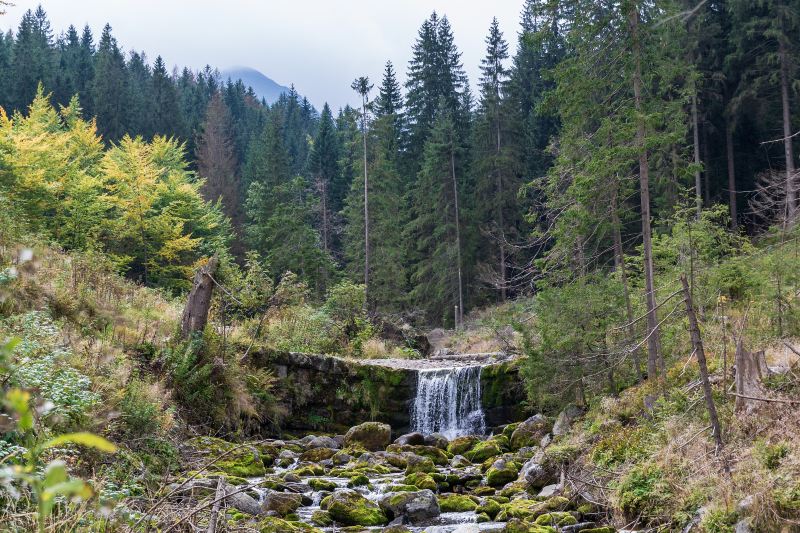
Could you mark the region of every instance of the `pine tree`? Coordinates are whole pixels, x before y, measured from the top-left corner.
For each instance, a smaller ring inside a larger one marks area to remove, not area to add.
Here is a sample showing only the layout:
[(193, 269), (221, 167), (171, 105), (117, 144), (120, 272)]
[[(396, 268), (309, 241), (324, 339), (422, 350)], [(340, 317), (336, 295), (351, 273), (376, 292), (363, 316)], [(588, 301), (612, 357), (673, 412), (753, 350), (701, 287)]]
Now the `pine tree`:
[(481, 65), (482, 72), (480, 102), (473, 137), (473, 149), (474, 197), (486, 199), (476, 203), (474, 215), (481, 232), (481, 257), (497, 257), (494, 266), (487, 266), (482, 274), (484, 281), (499, 290), (501, 301), (507, 298), (509, 262), (509, 248), (507, 243), (520, 240), (522, 227), (521, 213), (516, 196), (520, 186), (517, 176), (516, 159), (510, 148), (512, 128), (507, 97), (509, 74), (503, 63), (508, 57), (508, 45), (504, 40), (496, 19), (493, 19), (487, 39), (487, 54)]
[(53, 51), (52, 35), (51, 26), (43, 9), (40, 5), (35, 12), (28, 10), (23, 16), (16, 37), (13, 54), (12, 70), (13, 96), (13, 107), (20, 110), (25, 109), (32, 101), (36, 93), (38, 84), (42, 83), (46, 90), (52, 90), (55, 59)]
[(323, 250), (327, 253), (335, 253), (338, 244), (336, 222), (338, 210), (342, 207), (334, 203), (333, 198), (339, 198), (344, 195), (335, 189), (340, 186), (339, 171), (339, 148), (333, 116), (327, 102), (323, 108), (317, 133), (314, 139), (309, 161), (309, 171), (320, 199), (320, 230), (322, 238)]
[(154, 64), (152, 79), (154, 106), (154, 134), (177, 137), (183, 129), (183, 119), (174, 82), (167, 71), (162, 57), (158, 56)]
[(379, 91), (378, 96), (372, 105), (375, 115), (377, 119), (388, 116), (392, 117), (391, 121), (394, 132), (394, 148), (395, 156), (399, 156), (399, 152), (403, 147), (404, 125), (403, 102), (400, 85), (398, 81), (391, 61), (387, 61)]
[(92, 86), (95, 74), (94, 69), (94, 57), (95, 51), (92, 32), (88, 25), (85, 25), (81, 35), (79, 52), (76, 67), (76, 72), (75, 87), (80, 101), (86, 116), (94, 116), (94, 106), (92, 98)]
[(367, 77), (360, 77), (353, 81), (351, 88), (357, 92), (361, 97), (362, 101), (361, 120), (361, 134), (363, 149), (363, 205), (364, 215), (363, 219), (364, 237), (364, 281), (365, 305), (369, 305), (370, 251), (371, 243), (369, 233), (370, 224), (369, 207), (369, 200), (370, 192), (368, 176), (368, 140), (367, 136), (368, 120), (368, 110), (369, 94), (373, 86)]
[(12, 62), (14, 39), (10, 31), (5, 34), (0, 30), (0, 106), (8, 110), (12, 109), (13, 104), (12, 95), (13, 86), (12, 79)]
[(129, 92), (126, 126), (129, 134), (134, 136), (139, 135), (146, 139), (152, 139), (155, 134), (155, 124), (156, 117), (152, 78), (153, 74), (147, 62), (147, 58), (144, 52), (131, 52), (126, 66), (127, 76), (127, 85)]
[[(463, 317), (464, 307), (463, 255), (459, 203), (464, 178), (457, 162), (462, 158), (455, 121), (446, 101), (442, 98), (430, 137), (425, 146), (423, 164), (416, 183), (412, 203), (412, 218), (409, 224), (409, 238), (417, 244), (414, 251), (415, 261), (411, 269), (412, 297), (417, 304), (428, 313), (429, 319), (459, 326)], [(453, 321), (448, 320), (450, 316), (455, 316)]]
[(128, 78), (124, 58), (117, 44), (116, 40), (111, 34), (111, 27), (107, 24), (104, 28), (95, 57), (95, 74), (92, 95), (94, 110), (98, 123), (98, 129), (106, 142), (118, 140), (126, 133), (128, 121), (127, 112), (129, 108)]
[(78, 93), (78, 84), (80, 53), (80, 40), (76, 28), (70, 24), (66, 34), (59, 38), (56, 45), (58, 52), (59, 59), (58, 68), (55, 73), (53, 85), (53, 95), (56, 102), (65, 106), (73, 96)]

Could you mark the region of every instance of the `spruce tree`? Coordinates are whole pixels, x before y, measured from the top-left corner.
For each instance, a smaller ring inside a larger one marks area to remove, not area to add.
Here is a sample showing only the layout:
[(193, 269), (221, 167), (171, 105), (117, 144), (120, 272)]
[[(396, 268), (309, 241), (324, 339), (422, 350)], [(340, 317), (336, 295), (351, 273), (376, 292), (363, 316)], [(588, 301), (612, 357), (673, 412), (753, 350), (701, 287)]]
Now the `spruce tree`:
[(241, 232), (242, 218), (240, 203), (239, 181), (236, 172), (237, 168), (231, 131), (232, 127), (230, 114), (221, 96), (217, 92), (209, 103), (202, 129), (197, 145), (196, 159), (199, 176), (205, 180), (200, 191), (208, 202), (221, 202), (223, 212), (232, 222), (234, 229)]
[(183, 129), (183, 118), (174, 81), (167, 71), (162, 57), (158, 56), (154, 64), (152, 74), (152, 90), (154, 106), (154, 133), (158, 135), (177, 136)]
[(116, 141), (124, 135), (128, 128), (129, 90), (127, 71), (124, 58), (117, 44), (116, 40), (111, 34), (111, 26), (106, 23), (99, 43), (94, 66), (95, 74), (92, 92), (92, 100), (98, 123), (98, 129), (106, 142)]
[(152, 72), (147, 62), (147, 58), (144, 52), (131, 52), (126, 66), (127, 76), (127, 84), (129, 91), (126, 126), (129, 134), (135, 136), (139, 135), (147, 139), (152, 139), (155, 133), (155, 122), (156, 118), (152, 79)]
[(28, 10), (23, 16), (16, 35), (16, 40), (14, 45), (12, 67), (12, 81), (13, 107), (19, 110), (25, 109), (32, 101), (37, 91), (37, 87), (40, 82), (48, 92), (53, 89), (53, 79), (55, 64), (51, 26), (43, 9), (40, 5), (35, 12)]
[(333, 198), (342, 198), (343, 192), (335, 190), (342, 185), (339, 176), (339, 149), (334, 120), (329, 106), (326, 102), (323, 108), (317, 133), (314, 139), (309, 161), (309, 172), (314, 183), (320, 200), (320, 221), (319, 225), (322, 238), (323, 251), (334, 254), (338, 246), (337, 214), (341, 207)]

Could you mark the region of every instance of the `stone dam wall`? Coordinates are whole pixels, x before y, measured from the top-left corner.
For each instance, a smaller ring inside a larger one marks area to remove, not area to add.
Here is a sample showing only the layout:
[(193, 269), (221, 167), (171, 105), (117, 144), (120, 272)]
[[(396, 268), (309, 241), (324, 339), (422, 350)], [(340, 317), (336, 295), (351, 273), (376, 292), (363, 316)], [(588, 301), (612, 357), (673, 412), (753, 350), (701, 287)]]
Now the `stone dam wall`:
[[(371, 361), (349, 360), (333, 356), (287, 352), (260, 352), (253, 354), (254, 361), (261, 366), (272, 370), (277, 379), (276, 393), (287, 414), (282, 426), (291, 431), (309, 431), (342, 432), (354, 425), (371, 420), (389, 423), (395, 432), (401, 433), (409, 430), (411, 406), (415, 396), (418, 372), (416, 368), (407, 368), (395, 361), (390, 366)], [(525, 414), (522, 407), (525, 392), (519, 372), (519, 360), (511, 360), (483, 366), (481, 372), (481, 398), (488, 428), (523, 419)], [(408, 366), (415, 366), (412, 360)]]

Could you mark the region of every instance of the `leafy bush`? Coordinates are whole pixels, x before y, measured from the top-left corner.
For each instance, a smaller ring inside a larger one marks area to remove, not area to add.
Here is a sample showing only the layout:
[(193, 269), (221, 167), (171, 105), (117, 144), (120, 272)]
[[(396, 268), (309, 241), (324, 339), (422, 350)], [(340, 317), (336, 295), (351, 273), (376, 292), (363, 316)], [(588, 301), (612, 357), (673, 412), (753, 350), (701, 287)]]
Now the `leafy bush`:
[(618, 507), (630, 518), (640, 517), (645, 522), (654, 521), (665, 516), (667, 508), (673, 495), (670, 485), (666, 481), (662, 469), (654, 464), (635, 465), (621, 480), (617, 490)]
[(790, 450), (788, 443), (784, 442), (780, 442), (772, 444), (763, 439), (759, 439), (755, 443), (753, 451), (754, 455), (760, 464), (765, 468), (769, 470), (775, 470), (780, 464), (782, 459), (788, 455)]

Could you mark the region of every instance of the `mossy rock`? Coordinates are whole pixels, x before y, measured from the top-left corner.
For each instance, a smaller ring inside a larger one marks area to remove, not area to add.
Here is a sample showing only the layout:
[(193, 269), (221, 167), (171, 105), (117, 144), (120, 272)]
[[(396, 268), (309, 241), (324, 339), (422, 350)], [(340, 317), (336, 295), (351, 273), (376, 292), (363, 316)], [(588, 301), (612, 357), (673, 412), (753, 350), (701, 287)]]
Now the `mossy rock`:
[(311, 464), (302, 465), (291, 472), (297, 476), (302, 477), (319, 476), (325, 474), (325, 469), (320, 465), (311, 463)]
[(577, 519), (572, 513), (566, 512), (548, 512), (550, 513), (545, 513), (536, 518), (535, 523), (541, 525), (553, 525), (561, 527), (577, 524)]
[(387, 447), (386, 451), (392, 453), (400, 453), (409, 452), (419, 456), (426, 457), (432, 460), (434, 464), (441, 466), (447, 465), (452, 455), (438, 447), (423, 445), (410, 445), (392, 444)]
[(518, 428), (521, 423), (519, 422), (515, 422), (517, 423), (512, 423), (505, 426), (502, 431), (501, 434), (505, 436), (506, 438), (511, 439), (511, 435), (512, 436), (514, 431)]
[(478, 513), (476, 516), (476, 523), (484, 523), (491, 522), (492, 520), (490, 516), (485, 513)]
[(337, 487), (336, 483), (328, 480), (322, 479), (311, 479), (307, 481), (309, 485), (314, 491), (326, 491), (333, 492)]
[(496, 501), (491, 499), (487, 499), (475, 509), (476, 513), (483, 513), (487, 515), (492, 518), (496, 517), (504, 507)]
[(327, 511), (318, 510), (313, 512), (310, 519), (312, 523), (318, 526), (323, 527), (328, 527), (333, 525), (333, 519)]
[(326, 498), (327, 502), (327, 510), (332, 518), (337, 522), (350, 526), (378, 526), (386, 524), (388, 521), (387, 517), (378, 505), (368, 500), (363, 496), (353, 491), (340, 491)]
[(510, 519), (502, 531), (505, 533), (557, 533), (557, 531), (554, 527), (535, 524), (530, 523), (520, 519)]
[(418, 472), (409, 475), (404, 478), (403, 484), (408, 485), (412, 485), (421, 490), (424, 489), (437, 490), (438, 486), (437, 483), (429, 473)]
[(478, 503), (469, 496), (457, 494), (446, 494), (438, 496), (439, 505), (442, 512), (462, 512), (473, 511), (478, 507)]
[(472, 449), (479, 440), (479, 438), (475, 436), (462, 436), (454, 439), (448, 444), (447, 451), (454, 455), (462, 455)]
[(465, 453), (465, 457), (474, 463), (481, 463), (492, 457), (500, 455), (503, 453), (502, 443), (495, 438), (494, 438), (478, 442), (471, 450)]
[(292, 522), (276, 517), (265, 517), (258, 522), (256, 529), (261, 533), (322, 533), (322, 531), (307, 524), (296, 522)]
[(264, 512), (273, 511), (280, 517), (286, 517), (296, 511), (302, 504), (303, 497), (302, 494), (278, 492), (272, 491), (266, 495), (262, 504), (262, 508)]
[(408, 462), (407, 458), (402, 455), (394, 453), (387, 453), (384, 457), (385, 461), (390, 465), (396, 468), (403, 469), (407, 468)]
[(421, 489), (413, 485), (400, 484), (398, 485), (392, 485), (387, 488), (388, 492), (415, 492)]
[(478, 496), (490, 496), (495, 494), (497, 490), (493, 487), (487, 486), (479, 486), (475, 487), (471, 494)]
[(373, 451), (384, 450), (389, 445), (391, 436), (391, 427), (387, 424), (376, 422), (366, 422), (351, 428), (345, 435), (344, 442), (346, 446), (359, 446), (369, 451)]
[(417, 472), (432, 473), (436, 471), (434, 463), (430, 458), (418, 456), (408, 456), (407, 466), (405, 472), (406, 475), (412, 474)]
[(380, 533), (411, 533), (410, 529), (403, 525), (396, 525), (390, 526), (382, 529)]
[(522, 499), (513, 500), (504, 506), (503, 511), (508, 519), (515, 518), (532, 520), (543, 514), (553, 511), (561, 511), (565, 509), (569, 506), (570, 502), (567, 498), (557, 496), (542, 502), (534, 500)]
[(600, 527), (581, 530), (581, 533), (616, 533), (617, 529), (613, 527), (609, 526)]
[(370, 484), (369, 478), (366, 475), (360, 474), (350, 478), (347, 484), (347, 487), (352, 488), (360, 486), (366, 486)]
[(537, 446), (541, 440), (550, 430), (551, 426), (547, 419), (542, 414), (537, 414), (520, 423), (513, 432), (510, 438), (510, 443), (511, 449), (516, 450), (525, 447)]
[(190, 439), (186, 444), (212, 460), (226, 453), (229, 453), (213, 465), (214, 469), (236, 477), (246, 478), (259, 477), (267, 474), (258, 449), (253, 446), (240, 446), (214, 437), (202, 436)]
[(496, 462), (487, 472), (487, 482), (490, 486), (497, 487), (501, 487), (517, 479), (519, 472), (519, 465), (512, 461), (503, 461), (501, 460)]
[(510, 498), (519, 494), (527, 492), (528, 484), (524, 481), (516, 481), (505, 486), (499, 493), (499, 495), (508, 498)]
[(334, 449), (321, 447), (317, 448), (310, 449), (302, 453), (299, 460), (306, 462), (318, 463), (324, 460), (330, 459), (339, 451)]

